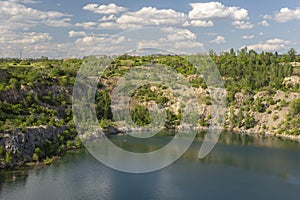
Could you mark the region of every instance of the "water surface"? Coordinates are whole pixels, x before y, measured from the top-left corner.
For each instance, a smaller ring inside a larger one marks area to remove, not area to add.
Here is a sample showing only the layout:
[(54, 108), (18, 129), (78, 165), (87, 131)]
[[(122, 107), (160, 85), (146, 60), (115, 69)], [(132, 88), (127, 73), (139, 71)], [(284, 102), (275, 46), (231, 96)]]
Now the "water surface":
[[(297, 143), (268, 138), (243, 136), (227, 133), (222, 135), (221, 139), (214, 149), (206, 158), (201, 160), (197, 158), (198, 152), (201, 145), (201, 138), (197, 139), (186, 153), (178, 160), (170, 166), (155, 172), (144, 174), (129, 174), (116, 171), (103, 165), (96, 160), (84, 149), (70, 152), (50, 166), (46, 168), (9, 171), (0, 171), (0, 199), (9, 200), (26, 199), (30, 200), (41, 199), (47, 200), (54, 199), (144, 199), (247, 199), (299, 199), (300, 193), (300, 145)], [(144, 152), (150, 149), (154, 150), (170, 142), (171, 136), (159, 136), (145, 142), (122, 136), (115, 136), (110, 139), (124, 148), (139, 152)]]

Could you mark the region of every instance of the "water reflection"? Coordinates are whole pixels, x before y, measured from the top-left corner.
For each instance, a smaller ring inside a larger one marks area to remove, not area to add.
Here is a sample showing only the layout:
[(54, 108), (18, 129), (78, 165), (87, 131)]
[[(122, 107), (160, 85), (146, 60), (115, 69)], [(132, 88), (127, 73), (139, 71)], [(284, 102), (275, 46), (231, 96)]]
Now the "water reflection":
[[(169, 167), (153, 173), (135, 175), (119, 172), (102, 165), (84, 150), (68, 152), (63, 158), (52, 165), (41, 169), (29, 169), (0, 172), (0, 199), (28, 199), (32, 200), (39, 199), (153, 199), (254, 199), (298, 199), (300, 192), (300, 151), (299, 144), (270, 138), (243, 136), (237, 134), (223, 133), (219, 142), (210, 154), (204, 159), (198, 159), (198, 152), (203, 140), (204, 133), (199, 135), (190, 148), (182, 157)], [(127, 149), (142, 152), (155, 150), (168, 143), (173, 138), (170, 136), (161, 136), (143, 143), (139, 140), (131, 140), (128, 136), (124, 142), (124, 136), (112, 136), (111, 141)]]

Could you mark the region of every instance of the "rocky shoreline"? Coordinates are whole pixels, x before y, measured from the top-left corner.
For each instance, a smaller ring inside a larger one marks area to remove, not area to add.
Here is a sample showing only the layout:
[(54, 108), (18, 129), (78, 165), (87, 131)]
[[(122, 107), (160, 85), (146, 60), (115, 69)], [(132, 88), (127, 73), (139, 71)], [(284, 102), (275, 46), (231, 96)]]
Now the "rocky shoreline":
[[(43, 155), (44, 159), (38, 160), (37, 161), (33, 159), (33, 155), (35, 154), (36, 148), (44, 145), (46, 141), (50, 140), (54, 143), (58, 142), (58, 137), (63, 131), (68, 130), (66, 126), (57, 127), (51, 126), (40, 126), (36, 127), (30, 127), (25, 131), (20, 130), (22, 129), (17, 129), (13, 131), (5, 131), (2, 133), (0, 133), (0, 142), (1, 154), (0, 161), (0, 169), (28, 166), (32, 166), (39, 167), (52, 163), (59, 155), (55, 155), (50, 158), (49, 159), (47, 155)], [(297, 136), (281, 134), (276, 134), (269, 132), (254, 133), (248, 130), (240, 130), (232, 129), (234, 130), (224, 129), (224, 131), (230, 131), (239, 134), (251, 136), (257, 135), (269, 137), (274, 137), (297, 142), (300, 143), (300, 135)], [(134, 132), (147, 131), (140, 128), (133, 128), (123, 127), (117, 128), (113, 126), (108, 126), (104, 132), (106, 135), (110, 135), (125, 134), (130, 132)], [(208, 129), (207, 127), (192, 127), (191, 130), (204, 131)], [(74, 147), (69, 149), (76, 149), (75, 145)], [(66, 147), (65, 151), (68, 150)]]
[[(43, 163), (45, 164), (50, 163), (59, 155), (55, 153), (52, 155), (45, 155), (49, 152), (40, 150), (37, 153), (37, 149), (46, 148), (47, 145), (51, 148), (55, 147), (54, 144), (58, 144), (60, 135), (65, 131), (68, 130), (67, 126), (63, 126), (57, 127), (47, 125), (45, 126), (29, 127), (25, 130), (17, 129), (0, 133), (0, 168), (12, 168), (18, 166), (23, 166), (27, 163), (31, 163), (33, 162), (38, 164)], [(53, 152), (58, 152), (63, 153), (67, 148), (59, 150), (53, 148)], [(34, 158), (35, 154), (41, 158)]]

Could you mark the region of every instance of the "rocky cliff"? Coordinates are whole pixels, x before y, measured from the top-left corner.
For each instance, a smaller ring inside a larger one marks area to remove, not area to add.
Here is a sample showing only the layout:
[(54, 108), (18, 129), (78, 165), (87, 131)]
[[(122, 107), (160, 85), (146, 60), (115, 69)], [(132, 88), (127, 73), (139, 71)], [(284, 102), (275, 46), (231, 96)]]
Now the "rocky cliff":
[[(30, 127), (25, 130), (18, 129), (11, 131), (5, 131), (2, 133), (0, 133), (0, 148), (6, 152), (7, 152), (5, 156), (3, 156), (0, 166), (3, 167), (10, 165), (21, 165), (25, 162), (33, 161), (33, 155), (37, 147), (41, 148), (45, 145), (46, 141), (50, 141), (54, 143), (58, 142), (58, 136), (68, 128), (66, 126), (62, 126), (58, 128), (51, 126), (39, 126), (37, 127)], [(11, 156), (11, 158), (8, 157)]]

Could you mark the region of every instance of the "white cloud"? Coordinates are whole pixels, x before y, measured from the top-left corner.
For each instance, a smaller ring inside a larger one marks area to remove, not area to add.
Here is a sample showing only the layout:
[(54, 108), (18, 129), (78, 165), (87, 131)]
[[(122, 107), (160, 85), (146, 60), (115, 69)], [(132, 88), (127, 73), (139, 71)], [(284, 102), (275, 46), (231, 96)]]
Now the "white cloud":
[(190, 40), (195, 40), (197, 39), (197, 35), (189, 30), (187, 29), (181, 29), (169, 27), (170, 28), (161, 28), (161, 31), (168, 33), (167, 37), (168, 41), (173, 41)]
[(143, 27), (141, 25), (129, 24), (120, 24), (113, 21), (108, 21), (110, 22), (105, 22), (98, 24), (98, 28), (103, 29), (130, 29), (139, 28)]
[(223, 19), (225, 18), (235, 20), (247, 20), (249, 19), (247, 10), (237, 7), (227, 7), (221, 3), (219, 2), (208, 2), (206, 3), (191, 3), (192, 9), (189, 13), (189, 18), (192, 19), (198, 19), (202, 20), (207, 19)]
[(83, 31), (72, 31), (74, 30), (68, 32), (69, 37), (76, 37), (80, 36), (84, 36), (87, 34)]
[(108, 16), (104, 16), (98, 21), (111, 21), (116, 19), (116, 17), (112, 14)]
[(238, 29), (250, 29), (254, 27), (254, 25), (249, 22), (243, 21), (233, 21), (232, 24), (234, 26)]
[(203, 47), (203, 43), (191, 41), (190, 40), (186, 41), (181, 40), (177, 41), (170, 41), (166, 38), (162, 38), (158, 40), (151, 40), (139, 41), (137, 45), (137, 49), (150, 48), (165, 50), (170, 50), (170, 54), (171, 52), (176, 53), (187, 53), (188, 55), (188, 52), (193, 53), (197, 53), (201, 51), (201, 49), (199, 48)]
[(272, 15), (264, 15), (263, 18), (265, 20), (271, 20), (272, 19)]
[(291, 41), (274, 38), (276, 39), (270, 39), (264, 42), (259, 43), (247, 46), (247, 47), (250, 51), (250, 49), (261, 51), (275, 51), (282, 50), (287, 48), (287, 45), (291, 44)]
[(300, 20), (300, 7), (299, 7), (294, 10), (290, 10), (289, 8), (281, 8), (280, 11), (275, 14), (274, 17), (275, 20), (282, 23), (287, 22), (293, 20)]
[(162, 9), (160, 10), (153, 7), (143, 7), (143, 8), (135, 12), (129, 12), (122, 14), (122, 16), (115, 21), (119, 24), (125, 24), (146, 25), (164, 25), (169, 24), (167, 25), (174, 24), (172, 25), (179, 24), (181, 25), (186, 21), (187, 17), (184, 13), (178, 12), (171, 9)]
[(111, 3), (107, 5), (92, 4), (88, 4), (82, 8), (85, 10), (91, 11), (95, 13), (104, 14), (113, 14), (117, 13), (124, 12), (128, 9), (127, 8), (119, 6), (113, 3)]
[(271, 19), (281, 23), (284, 23), (293, 20), (300, 20), (300, 7), (298, 7), (293, 10), (286, 7), (282, 8), (273, 15), (264, 15), (263, 18), (265, 20), (271, 20)]
[(291, 41), (279, 39), (277, 38), (273, 39), (270, 39), (266, 41), (266, 43), (271, 44), (282, 44), (286, 45), (291, 44)]
[(212, 43), (220, 44), (221, 43), (225, 43), (226, 41), (224, 37), (222, 36), (217, 36), (215, 39), (210, 41)]
[(6, 1), (0, 1), (0, 28), (3, 30), (27, 29), (34, 26), (41, 25), (53, 26), (57, 27), (66, 26), (71, 26), (71, 24), (69, 23), (71, 15), (55, 11), (42, 11), (31, 8), (24, 5), (12, 2)]
[(250, 22), (246, 21), (249, 20), (248, 11), (245, 9), (239, 7), (231, 6), (233, 7), (228, 7), (219, 2), (209, 2), (205, 3), (191, 3), (192, 9), (189, 13), (188, 15), (191, 20), (192, 18), (192, 21), (185, 24), (185, 25), (198, 26), (213, 26), (215, 20), (228, 19), (233, 21), (232, 25), (239, 29), (248, 29), (253, 28), (253, 26)]
[(15, 3), (28, 4), (33, 4), (40, 3), (40, 1), (30, 0), (7, 0), (7, 1)]
[(185, 53), (198, 53), (202, 51), (203, 43), (196, 41), (197, 37), (197, 35), (189, 30), (187, 29), (183, 29), (171, 27), (167, 27), (169, 28), (161, 28), (158, 30), (155, 29), (153, 33), (155, 34), (155, 33), (161, 36), (159, 39), (153, 40), (155, 39), (141, 40), (137, 41), (137, 49), (149, 48), (153, 48), (157, 49), (166, 50), (169, 52), (178, 53), (178, 54)]
[(85, 29), (91, 29), (96, 28), (97, 24), (96, 22), (83, 22), (79, 23), (76, 23), (75, 26), (77, 27), (81, 27)]
[(214, 24), (211, 20), (207, 21), (203, 20), (191, 20), (189, 23), (188, 21), (183, 24), (183, 26), (187, 26), (202, 27), (209, 27), (214, 26)]
[(260, 25), (267, 27), (270, 26), (270, 25), (267, 20), (262, 20), (264, 21), (260, 22)]
[(253, 39), (254, 37), (254, 35), (246, 35), (242, 36), (242, 39)]
[(49, 33), (45, 33), (29, 32), (20, 33), (10, 32), (11, 31), (4, 33), (3, 32), (0, 38), (0, 43), (5, 44), (24, 44), (22, 45), (29, 44), (33, 44), (40, 43), (52, 40), (52, 38)]
[(92, 36), (85, 36), (85, 37), (77, 39), (75, 42), (75, 44), (84, 45), (97, 45), (97, 43), (102, 41), (106, 38), (102, 37)]

